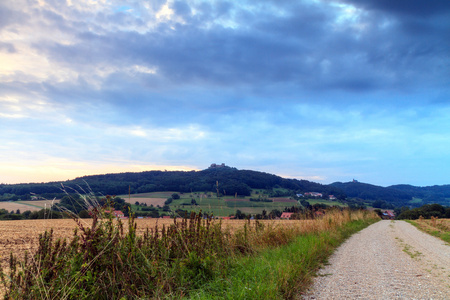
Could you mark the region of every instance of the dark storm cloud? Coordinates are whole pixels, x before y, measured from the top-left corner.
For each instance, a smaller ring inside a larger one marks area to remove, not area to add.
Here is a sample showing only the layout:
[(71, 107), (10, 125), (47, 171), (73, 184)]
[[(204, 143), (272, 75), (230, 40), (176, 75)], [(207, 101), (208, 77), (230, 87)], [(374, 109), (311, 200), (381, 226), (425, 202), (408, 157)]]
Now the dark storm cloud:
[[(339, 21), (342, 9), (329, 3), (307, 4), (300, 2), (274, 2), (248, 3), (242, 6), (235, 2), (202, 3), (197, 5), (178, 1), (171, 6), (176, 17), (182, 18), (183, 22), (168, 20), (141, 32), (130, 30), (145, 23), (147, 15), (125, 11), (111, 12), (100, 11), (85, 18), (63, 17), (64, 7), (59, 4), (61, 11), (40, 9), (41, 23), (75, 38), (71, 43), (63, 43), (56, 39), (36, 41), (32, 47), (59, 65), (79, 73), (76, 81), (68, 83), (54, 83), (50, 77), (42, 84), (50, 101), (70, 103), (75, 97), (81, 111), (87, 103), (119, 108), (122, 114), (135, 117), (124, 122), (133, 122), (170, 124), (172, 118), (163, 112), (171, 111), (175, 115), (189, 110), (193, 118), (212, 119), (217, 115), (244, 110), (281, 110), (285, 107), (279, 104), (330, 102), (339, 105), (372, 101), (371, 93), (406, 95), (416, 89), (437, 86), (448, 90), (448, 41), (442, 38), (446, 28), (445, 21), (428, 20), (409, 14), (406, 18), (395, 9), (367, 1), (360, 5), (368, 12)], [(155, 75), (130, 71), (134, 65), (154, 69)], [(398, 105), (413, 101), (430, 102), (429, 98), (413, 99), (403, 96)], [(113, 69), (105, 75), (95, 74), (106, 66)], [(121, 118), (120, 113), (109, 118)], [(89, 114), (79, 114), (84, 120)], [(389, 17), (380, 10), (388, 10)], [(179, 121), (189, 123), (188, 118)], [(122, 30), (120, 26), (132, 29)]]
[[(317, 91), (334, 88), (357, 92), (364, 90), (370, 91), (382, 87), (394, 89), (413, 88), (419, 82), (426, 83), (434, 79), (428, 76), (429, 72), (416, 72), (417, 69), (429, 69), (432, 73), (441, 72), (435, 65), (445, 63), (449, 50), (447, 41), (442, 39), (442, 31), (434, 35), (426, 33), (449, 29), (439, 23), (410, 17), (406, 20), (398, 18), (390, 22), (378, 10), (384, 9), (395, 14), (400, 8), (400, 4), (390, 6), (382, 3), (366, 1), (359, 5), (367, 9), (378, 9), (377, 13), (359, 16), (358, 22), (335, 23), (340, 10), (328, 4), (276, 4), (265, 9), (250, 10), (225, 1), (214, 5), (203, 4), (195, 6), (179, 1), (172, 5), (175, 14), (184, 19), (185, 23), (160, 23), (156, 29), (143, 33), (128, 31), (86, 31), (87, 24), (72, 24), (72, 29), (80, 41), (70, 45), (55, 43), (34, 45), (41, 51), (46, 52), (51, 58), (80, 69), (94, 63), (112, 63), (119, 67), (134, 64), (157, 68), (158, 76), (148, 76), (148, 87), (162, 84), (177, 87), (187, 84), (202, 85), (212, 84), (221, 87), (241, 85), (248, 86), (263, 86), (267, 84), (285, 84), (298, 89), (309, 89)], [(131, 18), (128, 13), (102, 15), (110, 23), (123, 23)], [(46, 13), (55, 25), (69, 23), (60, 16)], [(213, 21), (215, 16), (222, 16), (224, 21), (205, 26)], [(232, 22), (234, 26), (225, 26), (226, 22)], [(285, 11), (276, 15), (276, 9)], [(135, 24), (143, 21), (136, 17)], [(430, 13), (439, 11), (429, 8)], [(365, 28), (355, 29), (360, 24)], [(432, 61), (428, 60), (429, 55), (434, 57)], [(422, 29), (423, 35), (416, 35)], [(439, 51), (442, 56), (434, 56)], [(191, 14), (194, 7), (196, 14)], [(379, 25), (388, 22), (384, 27)]]
[(390, 13), (402, 15), (411, 15), (415, 17), (423, 18), (427, 18), (434, 15), (448, 14), (450, 10), (450, 2), (446, 0), (435, 0), (431, 1), (413, 0), (394, 0), (396, 1), (388, 0), (345, 0), (341, 2), (350, 3), (355, 6), (363, 8), (367, 10), (378, 10), (385, 13)]

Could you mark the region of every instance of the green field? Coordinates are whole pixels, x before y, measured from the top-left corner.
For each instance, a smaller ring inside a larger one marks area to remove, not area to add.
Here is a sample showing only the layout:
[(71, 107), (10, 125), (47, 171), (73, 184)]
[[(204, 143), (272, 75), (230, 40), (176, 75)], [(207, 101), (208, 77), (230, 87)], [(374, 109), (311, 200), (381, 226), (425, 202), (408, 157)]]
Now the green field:
[(422, 199), (413, 197), (412, 200), (409, 201), (409, 204), (420, 204), (418, 205), (422, 204), (423, 200)]
[[(211, 213), (216, 216), (228, 216), (236, 213), (236, 209), (247, 214), (260, 214), (264, 210), (268, 213), (275, 209), (283, 211), (285, 207), (291, 207), (301, 205), (297, 202), (277, 202), (249, 201), (250, 198), (257, 198), (268, 199), (268, 192), (261, 190), (254, 190), (251, 196), (247, 197), (239, 197), (236, 199), (232, 196), (217, 197), (216, 193), (210, 192), (180, 193), (174, 192), (160, 192), (136, 194), (128, 195), (121, 195), (120, 197), (125, 199), (132, 204), (132, 208), (135, 212), (142, 207), (133, 204), (141, 199), (165, 199), (170, 198), (172, 194), (177, 193), (181, 199), (174, 199), (169, 205), (171, 212), (180, 209), (190, 211)], [(345, 207), (348, 205), (335, 201), (330, 201), (319, 199), (306, 199), (311, 204), (325, 204), (329, 206), (336, 206)], [(290, 197), (271, 198), (269, 199), (285, 199)], [(196, 205), (192, 205), (192, 200), (195, 200)], [(161, 203), (160, 208), (164, 205)]]
[(119, 195), (118, 197), (125, 199), (127, 199), (130, 197), (132, 198), (130, 199), (139, 198), (169, 198), (174, 193), (178, 193), (176, 192), (172, 192), (168, 191), (170, 192), (161, 192), (143, 193), (127, 195)]
[(342, 207), (346, 207), (349, 205), (336, 201), (329, 201), (321, 199), (308, 199), (305, 201), (308, 201), (311, 205), (316, 204), (324, 204), (330, 206), (337, 206)]

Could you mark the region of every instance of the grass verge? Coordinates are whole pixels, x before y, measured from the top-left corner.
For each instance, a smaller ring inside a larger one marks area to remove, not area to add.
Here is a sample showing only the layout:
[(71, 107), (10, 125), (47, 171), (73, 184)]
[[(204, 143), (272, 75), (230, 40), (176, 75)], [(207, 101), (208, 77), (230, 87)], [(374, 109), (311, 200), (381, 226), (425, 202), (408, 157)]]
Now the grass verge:
[(404, 220), (416, 227), (420, 230), (441, 239), (446, 242), (450, 244), (450, 219), (440, 219), (432, 217), (431, 219)]
[(294, 241), (284, 246), (264, 250), (254, 255), (236, 259), (223, 277), (218, 278), (202, 286), (196, 291), (191, 293), (190, 299), (292, 299), (304, 292), (311, 283), (318, 269), (324, 264), (335, 249), (352, 234), (374, 223), (376, 219), (353, 220), (336, 228), (304, 234), (294, 239)]

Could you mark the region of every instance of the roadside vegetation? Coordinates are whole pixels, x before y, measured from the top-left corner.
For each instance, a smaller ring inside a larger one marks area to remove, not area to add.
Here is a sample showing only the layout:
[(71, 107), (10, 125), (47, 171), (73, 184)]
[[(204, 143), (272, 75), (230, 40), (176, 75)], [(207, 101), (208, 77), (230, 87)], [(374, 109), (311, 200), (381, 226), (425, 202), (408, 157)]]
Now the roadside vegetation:
[(431, 217), (431, 219), (427, 219), (421, 218), (414, 220), (408, 220), (408, 222), (415, 226), (419, 229), (429, 234), (439, 238), (448, 243), (450, 243), (450, 219), (442, 219)]
[(396, 219), (406, 219), (415, 220), (420, 218), (424, 219), (439, 218), (450, 218), (450, 207), (445, 207), (439, 204), (427, 204), (417, 208), (410, 209), (407, 207), (403, 207), (398, 211), (399, 213)]
[(98, 205), (93, 198), (89, 205), (95, 204), (91, 210), (92, 222), (90, 226), (84, 225), (76, 215), (69, 213), (78, 225), (71, 239), (55, 239), (52, 230), (39, 235), (39, 247), (34, 253), (27, 253), (23, 260), (11, 255), (8, 267), (0, 270), (0, 276), (5, 292), (5, 299), (140, 299), (144, 298), (243, 299), (289, 299), (302, 292), (310, 282), (314, 273), (338, 245), (348, 236), (379, 219), (375, 214), (367, 211), (340, 209), (328, 210), (317, 219), (309, 219), (312, 214), (307, 214), (293, 225), (285, 226), (267, 221), (249, 220), (237, 229), (223, 228), (221, 222), (193, 211), (187, 218), (175, 219), (173, 225), (150, 228), (142, 235), (137, 234), (136, 224), (131, 213), (127, 226), (119, 219), (114, 219), (111, 214), (105, 214), (105, 209), (115, 205), (108, 196), (105, 205)]

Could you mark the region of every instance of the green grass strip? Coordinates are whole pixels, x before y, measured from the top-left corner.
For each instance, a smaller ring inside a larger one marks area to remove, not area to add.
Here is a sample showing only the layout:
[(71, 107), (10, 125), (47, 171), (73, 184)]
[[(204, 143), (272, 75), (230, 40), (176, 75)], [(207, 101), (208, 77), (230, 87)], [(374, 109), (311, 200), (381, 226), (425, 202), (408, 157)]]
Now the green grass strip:
[(258, 254), (248, 257), (239, 258), (229, 269), (224, 272), (225, 276), (220, 277), (204, 285), (200, 289), (190, 292), (190, 299), (291, 299), (305, 291), (310, 284), (318, 269), (324, 264), (335, 249), (353, 233), (358, 232), (376, 221), (352, 221), (332, 232), (312, 233), (301, 236), (289, 245), (265, 250)]

